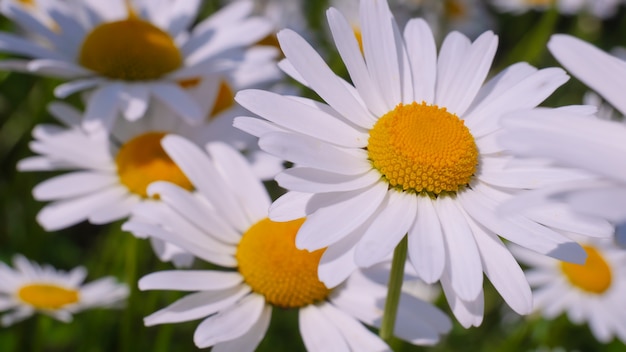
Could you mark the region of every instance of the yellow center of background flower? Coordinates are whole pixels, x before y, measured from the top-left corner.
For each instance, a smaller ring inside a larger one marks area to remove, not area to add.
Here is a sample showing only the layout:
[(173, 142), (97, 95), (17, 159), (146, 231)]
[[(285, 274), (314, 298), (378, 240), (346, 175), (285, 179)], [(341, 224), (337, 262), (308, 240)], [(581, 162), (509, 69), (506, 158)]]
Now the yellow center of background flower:
[(50, 284), (30, 284), (20, 288), (18, 292), (18, 296), (20, 300), (38, 309), (42, 309), (55, 310), (63, 307), (69, 304), (75, 303), (79, 301), (79, 294), (77, 290), (64, 288), (62, 287)]
[(474, 139), (469, 130), (458, 117), (435, 105), (413, 103), (406, 105), (400, 104), (393, 110), (381, 117), (370, 132), (367, 150), (371, 162), (391, 186), (400, 190), (419, 193), (426, 192), (431, 196), (438, 195), (442, 192), (455, 192), (469, 183), (478, 163), (478, 152)]
[(235, 103), (234, 94), (231, 88), (225, 80), (221, 80), (220, 84), (217, 97), (212, 110), (209, 117), (210, 119), (233, 106)]
[(131, 15), (128, 19), (100, 24), (87, 35), (82, 45), (79, 56), (79, 63), (83, 66), (97, 72), (106, 77), (123, 80), (150, 80), (157, 79), (167, 73), (177, 69), (182, 65), (183, 59), (181, 54), (173, 40), (167, 33), (155, 26)]
[(612, 277), (611, 268), (598, 250), (591, 246), (582, 246), (588, 255), (585, 263), (581, 265), (567, 262), (561, 262), (561, 269), (571, 284), (587, 292), (598, 294), (605, 292), (610, 286)]
[(317, 270), (324, 248), (313, 252), (297, 249), (295, 245), (295, 236), (305, 219), (300, 219), (287, 222), (274, 222), (266, 218), (253, 225), (244, 234), (238, 246), (236, 257), (239, 267), (239, 271), (253, 291), (264, 296), (268, 303), (281, 308), (297, 308), (312, 304), (326, 298), (330, 291), (318, 278)]
[(146, 189), (149, 184), (155, 181), (168, 181), (188, 190), (192, 190), (193, 187), (191, 183), (180, 169), (167, 154), (162, 147), (160, 142), (166, 133), (162, 132), (150, 132), (136, 137), (125, 143), (120, 149), (116, 157), (117, 170), (121, 183), (125, 185), (130, 191), (143, 197), (147, 197)]

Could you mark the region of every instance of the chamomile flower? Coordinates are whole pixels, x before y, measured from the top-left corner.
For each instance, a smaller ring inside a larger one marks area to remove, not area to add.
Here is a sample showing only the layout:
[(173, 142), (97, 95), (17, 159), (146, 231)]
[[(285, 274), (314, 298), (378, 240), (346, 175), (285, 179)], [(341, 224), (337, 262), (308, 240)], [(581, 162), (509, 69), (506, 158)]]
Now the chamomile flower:
[(144, 116), (150, 103), (156, 100), (162, 102), (177, 115), (189, 123), (200, 123), (206, 114), (185, 88), (191, 82), (198, 82), (239, 63), (245, 55), (245, 49), (269, 33), (271, 25), (265, 20), (248, 16), (252, 10), (252, 2), (242, 2), (225, 8), (188, 30), (197, 13), (199, 0), (156, 1), (142, 0), (115, 1), (56, 2), (48, 15), (54, 20), (55, 26), (51, 29), (23, 7), (9, 3), (5, 8), (5, 15), (42, 40), (34, 40), (7, 33), (0, 33), (0, 50), (27, 57), (27, 60), (9, 60), (3, 67), (68, 79), (55, 89), (55, 96), (62, 98), (78, 91), (90, 91), (83, 127), (91, 131), (102, 125), (111, 126), (111, 121), (121, 113), (127, 120), (134, 121)]
[(570, 321), (577, 324), (587, 323), (595, 337), (600, 341), (606, 343), (611, 341), (615, 336), (626, 343), (626, 303), (623, 298), (626, 293), (626, 252), (607, 239), (583, 240), (582, 245), (587, 253), (587, 261), (583, 264), (577, 264), (562, 262), (546, 257), (542, 257), (519, 248), (514, 248), (513, 253), (519, 261), (527, 265), (526, 276), (533, 289), (534, 310), (540, 312), (542, 316), (548, 319), (553, 319), (565, 312)]
[[(154, 200), (147, 195), (146, 188), (153, 181), (166, 180), (188, 189), (192, 189), (191, 183), (161, 148), (160, 140), (166, 133), (174, 133), (183, 135), (202, 145), (211, 140), (218, 140), (233, 144), (240, 148), (245, 147), (248, 136), (232, 127), (231, 121), (238, 108), (233, 107), (207, 117), (207, 122), (193, 127), (173, 117), (169, 110), (155, 103), (151, 108), (149, 115), (139, 121), (131, 122), (120, 120), (114, 125), (110, 134), (103, 130), (98, 133), (88, 133), (81, 128), (82, 113), (66, 104), (56, 102), (49, 106), (50, 113), (66, 126), (46, 124), (36, 126), (33, 131), (34, 141), (30, 144), (32, 151), (40, 155), (27, 158), (18, 163), (18, 170), (25, 171), (71, 170), (66, 173), (51, 178), (37, 185), (32, 192), (37, 200), (53, 202), (43, 207), (37, 217), (38, 222), (48, 231), (58, 230), (85, 220), (95, 224), (103, 224), (127, 217), (136, 204)], [(258, 171), (271, 176), (283, 167), (276, 158), (265, 158), (251, 148), (249, 155), (259, 161)], [(215, 106), (223, 106), (232, 101), (232, 96), (225, 96), (227, 102), (218, 101)]]
[[(135, 210), (154, 220), (148, 223), (131, 220), (123, 225), (123, 229), (146, 233), (177, 245), (209, 263), (236, 270), (222, 271), (214, 270), (166, 271), (150, 274), (139, 280), (141, 290), (165, 289), (194, 292), (145, 318), (146, 325), (181, 322), (204, 318), (195, 331), (194, 342), (200, 348), (212, 346), (214, 351), (253, 351), (266, 334), (273, 308), (298, 309), (300, 330), (305, 346), (312, 351), (342, 350), (369, 351), (389, 350), (388, 346), (359, 322), (374, 326), (380, 324), (386, 293), (385, 284), (378, 283), (385, 270), (381, 265), (368, 271), (358, 271), (339, 287), (330, 290), (317, 278), (317, 267), (324, 250), (311, 252), (296, 249), (294, 239), (303, 219), (286, 222), (274, 222), (266, 217), (270, 199), (263, 185), (253, 174), (245, 159), (235, 150), (221, 143), (207, 144), (208, 157), (199, 147), (179, 136), (166, 136), (162, 142), (164, 148), (186, 174), (198, 191), (193, 193), (171, 183), (159, 182), (150, 185), (149, 192), (160, 196), (162, 203), (144, 204)], [(452, 324), (442, 312), (428, 303), (404, 294), (395, 331), (400, 338), (416, 344), (432, 344), (439, 340), (439, 335), (450, 330)]]
[[(565, 183), (551, 187), (523, 198), (519, 197), (507, 205), (508, 211), (512, 211), (538, 204), (548, 199), (558, 198), (567, 201), (576, 212), (583, 215), (603, 217), (618, 225), (626, 221), (626, 154), (626, 126), (620, 121), (614, 121), (579, 115), (570, 111), (561, 111), (557, 114), (552, 114), (545, 111), (534, 111), (520, 119), (523, 112), (515, 113), (502, 121), (505, 128), (501, 142), (512, 151), (522, 156), (543, 157), (561, 165), (581, 168), (596, 175), (595, 180)], [(549, 42), (548, 47), (557, 60), (575, 76), (588, 85), (615, 107), (624, 116), (626, 112), (626, 106), (621, 93), (626, 87), (626, 62), (607, 53), (579, 39), (566, 35), (554, 35)], [(531, 138), (534, 143), (526, 143)]]
[(129, 296), (129, 288), (124, 284), (118, 283), (116, 279), (107, 277), (83, 284), (87, 273), (83, 267), (78, 267), (68, 272), (58, 270), (48, 265), (41, 266), (20, 255), (15, 255), (13, 259), (14, 269), (0, 262), (0, 310), (6, 312), (0, 319), (1, 325), (6, 326), (11, 325), (32, 316), (36, 312), (48, 315), (58, 320), (65, 322), (71, 322), (73, 314), (88, 309), (100, 307), (112, 307), (119, 304)]
[(287, 221), (307, 217), (296, 238), (297, 247), (313, 251), (328, 247), (320, 261), (319, 277), (329, 288), (338, 285), (355, 267), (366, 267), (386, 259), (407, 232), (409, 258), (420, 277), (430, 284), (440, 280), (453, 311), (463, 326), (478, 325), (482, 322), (483, 272), (517, 313), (528, 313), (531, 308), (530, 289), (520, 268), (498, 236), (544, 254), (568, 261), (583, 261), (585, 254), (582, 248), (560, 233), (561, 229), (592, 236), (608, 236), (612, 231), (610, 224), (598, 219), (576, 219), (564, 204), (553, 202), (540, 209), (503, 217), (496, 214), (497, 205), (518, 193), (545, 185), (590, 177), (586, 173), (551, 167), (541, 160), (519, 162), (513, 159), (495, 139), (501, 130), (498, 123), (504, 113), (522, 108), (534, 108), (568, 78), (558, 67), (539, 70), (524, 63), (513, 65), (483, 85), (496, 50), (498, 40), (492, 32), (486, 32), (473, 42), (456, 31), (447, 36), (438, 55), (430, 28), (420, 18), (409, 21), (402, 35), (396, 25), (385, 1), (361, 1), (363, 55), (347, 21), (335, 8), (328, 11), (330, 28), (354, 86), (334, 74), (310, 45), (292, 31), (284, 30), (277, 35), (286, 58), (281, 64), (287, 72), (314, 90), (327, 103), (255, 90), (243, 90), (235, 98), (242, 106), (264, 118), (240, 117), (235, 119), (235, 126), (259, 137), (261, 149), (294, 163), (296, 167), (284, 171), (275, 178), (288, 192), (273, 203), (269, 216), (273, 221)]

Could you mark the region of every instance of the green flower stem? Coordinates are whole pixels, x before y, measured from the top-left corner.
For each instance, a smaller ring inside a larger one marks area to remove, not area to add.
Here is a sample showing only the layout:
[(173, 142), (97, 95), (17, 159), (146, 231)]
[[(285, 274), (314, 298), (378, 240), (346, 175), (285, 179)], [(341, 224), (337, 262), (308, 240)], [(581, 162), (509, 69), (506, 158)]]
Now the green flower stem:
[(134, 329), (135, 317), (133, 313), (133, 308), (137, 306), (134, 303), (137, 296), (137, 280), (138, 244), (138, 239), (131, 235), (125, 234), (127, 237), (126, 243), (125, 264), (126, 282), (130, 289), (130, 293), (122, 322), (121, 337), (122, 351), (130, 352), (135, 350), (134, 343), (136, 331)]
[(388, 285), (388, 290), (379, 336), (390, 344), (392, 338), (396, 319), (402, 285), (403, 282), (404, 270), (407, 254), (407, 236), (404, 236), (395, 249), (392, 261), (392, 265)]

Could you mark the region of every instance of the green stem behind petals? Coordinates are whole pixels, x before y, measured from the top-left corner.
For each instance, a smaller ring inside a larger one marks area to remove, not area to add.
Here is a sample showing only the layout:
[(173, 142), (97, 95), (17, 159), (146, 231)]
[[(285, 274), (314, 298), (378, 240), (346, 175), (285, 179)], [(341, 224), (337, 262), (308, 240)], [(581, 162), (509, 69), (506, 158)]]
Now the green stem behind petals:
[(388, 290), (379, 336), (390, 344), (392, 338), (396, 319), (402, 285), (403, 283), (404, 270), (407, 254), (407, 236), (404, 236), (395, 249), (392, 261), (392, 265), (388, 285)]

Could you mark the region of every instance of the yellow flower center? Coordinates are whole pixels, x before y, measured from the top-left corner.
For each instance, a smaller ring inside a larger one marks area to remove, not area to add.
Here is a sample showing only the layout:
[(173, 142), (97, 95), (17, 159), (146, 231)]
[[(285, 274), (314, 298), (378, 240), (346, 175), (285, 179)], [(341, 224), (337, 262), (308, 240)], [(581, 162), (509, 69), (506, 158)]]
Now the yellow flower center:
[(160, 142), (165, 135), (163, 132), (150, 132), (136, 137), (125, 143), (120, 149), (116, 157), (116, 164), (120, 182), (126, 186), (130, 191), (143, 197), (147, 197), (146, 189), (149, 184), (155, 181), (168, 181), (188, 190), (192, 190), (193, 186), (184, 174), (163, 149)]
[(399, 190), (420, 193), (424, 192), (431, 196), (438, 196), (443, 192), (454, 193), (468, 184), (476, 170), (478, 162), (478, 152), (474, 139), (469, 130), (458, 117), (435, 105), (413, 103), (406, 105), (401, 104), (380, 118), (370, 132), (367, 151), (373, 165), (390, 185)]
[(239, 271), (253, 291), (264, 296), (267, 302), (275, 306), (285, 308), (295, 308), (309, 305), (326, 298), (330, 291), (318, 278), (317, 270), (324, 248), (313, 252), (297, 249), (295, 245), (295, 236), (305, 219), (300, 219), (287, 222), (274, 222), (266, 218), (253, 225), (244, 234), (238, 246), (236, 257), (239, 267)]
[(128, 19), (100, 24), (87, 35), (80, 50), (79, 63), (83, 66), (110, 78), (132, 81), (139, 80), (152, 80), (160, 77), (167, 73), (175, 70), (182, 65), (183, 59), (181, 54), (173, 40), (168, 34), (150, 23), (142, 20), (131, 14)]
[(353, 26), (353, 32), (359, 46), (360, 51), (363, 55), (364, 52), (362, 38), (362, 33), (359, 27), (355, 26)]
[(611, 286), (611, 268), (598, 250), (591, 246), (587, 245), (583, 247), (587, 254), (587, 259), (583, 265), (565, 262), (561, 262), (561, 269), (571, 284), (587, 292), (598, 294), (605, 292)]
[(79, 292), (73, 289), (69, 289), (51, 284), (30, 284), (20, 288), (17, 294), (20, 300), (38, 309), (56, 310), (62, 308), (62, 307), (79, 301)]

